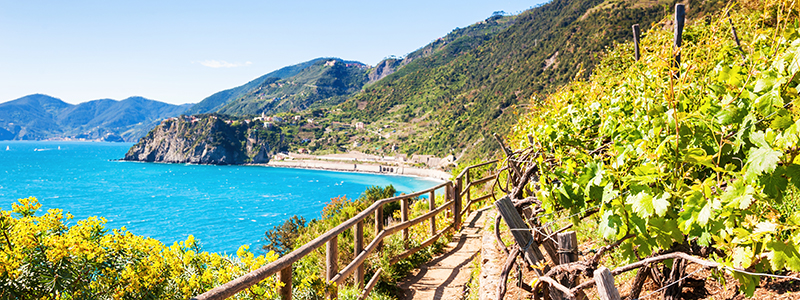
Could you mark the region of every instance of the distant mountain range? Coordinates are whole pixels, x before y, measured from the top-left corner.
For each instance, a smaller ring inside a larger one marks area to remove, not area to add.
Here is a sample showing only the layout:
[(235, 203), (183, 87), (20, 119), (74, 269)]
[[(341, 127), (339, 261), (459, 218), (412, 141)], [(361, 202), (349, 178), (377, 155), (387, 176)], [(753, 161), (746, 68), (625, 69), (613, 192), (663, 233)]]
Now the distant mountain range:
[(120, 101), (109, 99), (94, 100), (75, 105), (63, 102), (59, 99), (50, 96), (39, 94), (35, 94), (0, 104), (0, 140), (35, 140), (58, 139), (76, 139), (127, 142), (136, 141), (162, 120), (168, 117), (177, 116), (185, 112), (193, 104), (174, 105), (139, 97), (131, 97)]

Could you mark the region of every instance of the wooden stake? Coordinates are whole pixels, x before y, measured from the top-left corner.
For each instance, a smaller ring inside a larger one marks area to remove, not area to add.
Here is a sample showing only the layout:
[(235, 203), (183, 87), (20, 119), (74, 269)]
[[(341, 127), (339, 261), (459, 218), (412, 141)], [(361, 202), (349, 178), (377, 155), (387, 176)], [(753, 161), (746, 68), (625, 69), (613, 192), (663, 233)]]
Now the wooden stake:
[(737, 45), (737, 46), (741, 53), (740, 53), (743, 60), (745, 60), (746, 59), (743, 48), (741, 46), (736, 29), (736, 28), (730, 17), (730, 15), (729, 11), (725, 13), (731, 26), (731, 29), (733, 37)]
[(594, 271), (594, 280), (596, 284), (599, 297), (603, 300), (621, 300), (619, 293), (617, 289), (614, 284), (614, 279), (609, 270), (605, 267), (601, 267)]
[(462, 177), (457, 177), (456, 181), (454, 194), (455, 200), (453, 204), (453, 219), (454, 229), (458, 232), (461, 228), (461, 214), (460, 214), (462, 207), (462, 198), (461, 194), (463, 186)]
[(640, 39), (640, 29), (639, 24), (635, 24), (632, 26), (634, 41), (634, 53), (635, 59), (637, 62), (640, 58), (639, 37)]
[(674, 46), (675, 54), (674, 63), (674, 67), (677, 69), (674, 74), (674, 78), (680, 78), (681, 49), (682, 43), (682, 32), (684, 28), (685, 16), (685, 5), (680, 3), (675, 5), (675, 27)]

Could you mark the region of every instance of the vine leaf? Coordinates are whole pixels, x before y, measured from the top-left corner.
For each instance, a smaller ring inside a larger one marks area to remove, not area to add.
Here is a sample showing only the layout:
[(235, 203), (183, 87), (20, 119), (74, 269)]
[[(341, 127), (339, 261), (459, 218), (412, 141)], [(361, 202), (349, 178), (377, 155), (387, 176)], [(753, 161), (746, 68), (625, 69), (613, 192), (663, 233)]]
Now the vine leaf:
[(749, 185), (745, 185), (743, 181), (737, 180), (727, 187), (726, 191), (719, 197), (723, 203), (727, 203), (726, 207), (735, 207), (743, 210), (748, 208), (753, 201), (754, 197), (755, 189)]
[(767, 147), (760, 147), (751, 151), (748, 157), (747, 162), (749, 166), (744, 177), (753, 179), (757, 176), (762, 174), (765, 172), (770, 172), (774, 171), (783, 152), (773, 150)]
[(771, 262), (773, 269), (778, 270), (785, 268), (795, 271), (800, 270), (800, 254), (797, 249), (796, 245), (785, 243), (779, 240), (771, 240), (766, 243), (766, 248), (773, 250), (773, 256)]
[(639, 216), (643, 218), (648, 218), (653, 215), (655, 210), (654, 205), (654, 200), (652, 196), (646, 192), (642, 191), (634, 195), (628, 196), (626, 200), (626, 204), (631, 204), (634, 212)]
[(653, 198), (653, 207), (655, 212), (658, 216), (663, 217), (665, 214), (670, 204), (669, 200), (672, 196), (670, 194), (665, 192), (660, 195), (660, 196)]

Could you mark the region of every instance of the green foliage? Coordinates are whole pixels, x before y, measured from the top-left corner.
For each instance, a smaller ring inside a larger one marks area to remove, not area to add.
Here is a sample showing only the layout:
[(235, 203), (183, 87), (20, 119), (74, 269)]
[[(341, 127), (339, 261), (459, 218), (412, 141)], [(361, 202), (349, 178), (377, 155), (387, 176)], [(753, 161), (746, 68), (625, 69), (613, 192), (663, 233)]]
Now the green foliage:
[(328, 60), (327, 58), (319, 58), (290, 66), (285, 67), (275, 71), (268, 73), (245, 84), (234, 88), (218, 92), (204, 99), (200, 102), (190, 108), (186, 113), (189, 114), (201, 114), (217, 112), (222, 107), (229, 102), (241, 97), (262, 85), (271, 83), (277, 80), (295, 76), (303, 70), (317, 63)]
[(280, 256), (287, 254), (292, 251), (295, 240), (299, 237), (301, 231), (306, 225), (305, 218), (296, 216), (286, 220), (283, 224), (274, 226), (273, 228), (265, 232), (265, 236), (262, 240), (266, 243), (261, 248), (266, 252), (273, 252)]
[[(799, 203), (800, 171), (800, 112), (797, 107), (800, 66), (800, 36), (797, 22), (797, 8), (784, 1), (771, 1), (757, 10), (740, 9), (731, 12), (731, 19), (737, 28), (745, 53), (741, 52), (729, 34), (731, 30), (726, 15), (722, 14), (709, 19), (714, 21), (689, 23), (685, 29), (679, 78), (675, 79), (672, 66), (672, 32), (656, 26), (641, 39), (642, 59), (633, 62), (631, 44), (621, 45), (608, 54), (589, 81), (573, 82), (539, 103), (514, 128), (511, 138), (516, 148), (532, 147), (543, 154), (538, 166), (543, 169), (538, 196), (550, 212), (565, 208), (573, 213), (599, 205), (598, 232), (610, 242), (632, 232), (637, 236), (622, 243), (620, 254), (624, 261), (632, 261), (678, 245), (695, 244), (714, 247), (727, 255), (711, 257), (725, 266), (767, 272), (800, 271), (800, 220), (794, 216)], [(759, 279), (733, 272), (747, 294), (751, 295)]]
[[(201, 114), (190, 117), (184, 116), (164, 121), (153, 129), (126, 153), (125, 160), (159, 161), (164, 157), (156, 157), (162, 142), (172, 146), (178, 146), (182, 149), (168, 149), (168, 151), (182, 153), (187, 160), (191, 158), (198, 159), (199, 163), (220, 164), (262, 163), (267, 161), (269, 155), (282, 151), (288, 150), (290, 139), (294, 136), (285, 128), (277, 127), (262, 121), (217, 114)], [(205, 152), (213, 152), (222, 147), (226, 154), (219, 157), (209, 155)]]
[[(317, 108), (321, 106), (331, 106), (343, 102), (347, 97), (360, 90), (367, 81), (367, 70), (365, 65), (357, 62), (344, 61), (340, 59), (319, 59), (291, 76), (284, 78), (268, 78), (258, 85), (250, 88), (235, 98), (230, 99), (215, 112), (240, 116), (246, 115), (271, 114)], [(328, 62), (334, 62), (331, 66)]]
[[(104, 227), (105, 219), (96, 217), (80, 220), (71, 226), (72, 215), (53, 208), (42, 214), (38, 211), (41, 206), (35, 198), (26, 198), (14, 203), (11, 210), (0, 210), (0, 299), (188, 299), (245, 274), (278, 258), (272, 251), (264, 256), (254, 256), (244, 245), (238, 250), (236, 258), (202, 251), (200, 244), (190, 235), (186, 241), (167, 246), (154, 239), (133, 235), (124, 228), (109, 230)], [(275, 278), (269, 278), (236, 295), (233, 299), (262, 299), (275, 296), (279, 283)]]

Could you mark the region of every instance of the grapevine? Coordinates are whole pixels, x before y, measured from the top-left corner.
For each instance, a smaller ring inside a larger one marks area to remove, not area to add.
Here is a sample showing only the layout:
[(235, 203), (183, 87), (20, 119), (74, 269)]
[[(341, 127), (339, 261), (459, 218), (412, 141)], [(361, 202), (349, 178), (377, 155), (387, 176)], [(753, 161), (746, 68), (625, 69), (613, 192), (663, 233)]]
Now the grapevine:
[[(758, 8), (729, 8), (712, 18), (687, 24), (681, 53), (680, 78), (673, 79), (671, 32), (666, 21), (656, 25), (642, 39), (640, 61), (633, 61), (632, 45), (624, 44), (609, 52), (588, 81), (576, 81), (536, 104), (532, 110), (512, 131), (508, 159), (520, 162), (508, 173), (518, 187), (508, 191), (516, 201), (533, 196), (544, 214), (565, 210), (574, 214), (598, 207), (595, 217), (601, 237), (611, 243), (618, 242), (618, 251), (628, 263), (679, 251), (705, 257), (717, 272), (727, 272), (738, 280), (744, 293), (751, 296), (760, 279), (736, 270), (770, 273), (800, 270), (800, 217), (796, 212), (800, 205), (800, 112), (797, 104), (800, 67), (800, 35), (798, 31), (798, 3), (791, 1), (768, 1)], [(740, 47), (731, 35), (731, 24), (736, 24)], [(535, 170), (538, 176), (530, 176), (522, 170)], [(576, 215), (573, 220), (585, 222), (591, 220)], [(549, 217), (541, 216), (538, 221), (547, 222)]]

